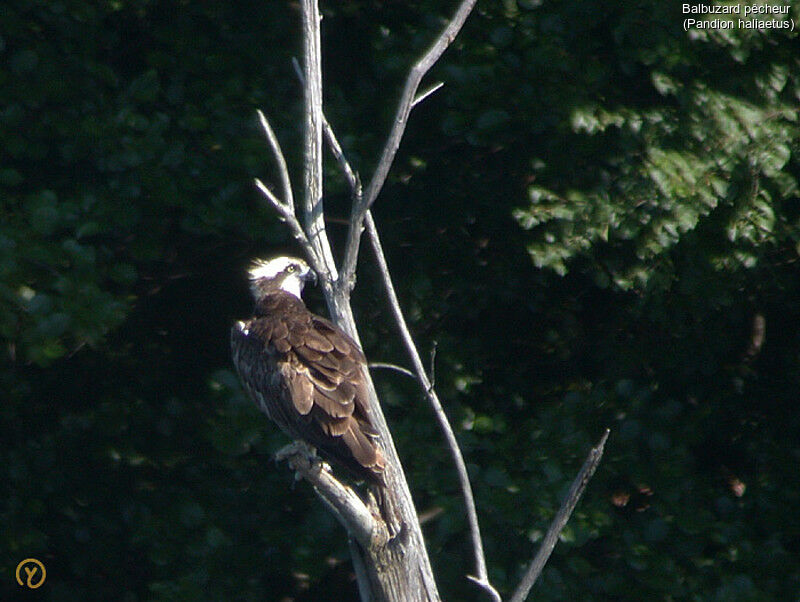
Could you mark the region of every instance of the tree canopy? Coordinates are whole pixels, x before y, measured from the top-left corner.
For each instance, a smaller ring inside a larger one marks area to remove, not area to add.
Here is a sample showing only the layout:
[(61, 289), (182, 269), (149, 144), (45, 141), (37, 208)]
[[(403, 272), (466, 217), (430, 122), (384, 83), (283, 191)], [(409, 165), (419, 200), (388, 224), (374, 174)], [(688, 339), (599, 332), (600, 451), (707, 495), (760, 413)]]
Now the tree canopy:
[[(446, 84), (415, 109), (394, 168), (374, 211), (400, 297), (422, 350), (435, 349), (435, 381), (470, 466), (492, 582), (506, 595), (513, 589), (586, 453), (607, 426), (612, 429), (605, 457), (533, 593), (539, 600), (793, 600), (800, 588), (800, 414), (800, 269), (800, 43), (795, 29), (695, 28), (685, 32), (679, 3), (502, 1), (481, 3), (427, 81)], [(245, 397), (229, 363), (228, 328), (251, 309), (243, 270), (252, 257), (293, 250), (290, 234), (253, 189), (253, 177), (277, 184), (277, 175), (254, 113), (267, 113), (299, 180), (302, 104), (291, 61), (300, 52), (299, 15), (291, 2), (200, 3), (142, 0), (104, 2), (9, 0), (0, 18), (0, 203), (0, 334), (3, 344), (0, 368), (0, 569), (8, 577), (22, 558), (36, 557), (48, 567), (44, 598), (55, 600), (338, 600), (356, 597), (343, 531), (311, 493), (271, 456), (286, 440)], [(353, 166), (368, 174), (376, 162), (407, 69), (437, 34), (455, 5), (438, 1), (355, 1), (323, 3), (325, 110)], [(471, 553), (456, 477), (432, 414), (414, 382), (395, 372), (375, 371), (376, 382), (420, 511), (432, 560), (446, 600), (484, 599), (468, 580)], [(366, 247), (353, 302), (369, 360), (405, 364)], [(331, 159), (327, 165), (326, 208), (334, 244), (346, 235), (347, 188)], [(3, 598), (20, 589), (8, 578), (0, 580)], [(800, 5), (778, 18), (800, 22)], [(322, 311), (321, 297), (311, 291), (309, 304)]]

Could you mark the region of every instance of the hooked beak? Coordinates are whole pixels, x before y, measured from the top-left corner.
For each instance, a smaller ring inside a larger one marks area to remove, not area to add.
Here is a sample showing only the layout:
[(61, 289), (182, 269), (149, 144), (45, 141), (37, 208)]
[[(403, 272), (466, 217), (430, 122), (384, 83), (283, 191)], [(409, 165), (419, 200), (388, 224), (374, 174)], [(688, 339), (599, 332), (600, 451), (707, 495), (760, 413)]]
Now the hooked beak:
[(311, 281), (315, 286), (318, 281), (318, 277), (316, 273), (313, 269), (309, 267), (307, 271), (302, 275), (302, 279), (306, 282)]

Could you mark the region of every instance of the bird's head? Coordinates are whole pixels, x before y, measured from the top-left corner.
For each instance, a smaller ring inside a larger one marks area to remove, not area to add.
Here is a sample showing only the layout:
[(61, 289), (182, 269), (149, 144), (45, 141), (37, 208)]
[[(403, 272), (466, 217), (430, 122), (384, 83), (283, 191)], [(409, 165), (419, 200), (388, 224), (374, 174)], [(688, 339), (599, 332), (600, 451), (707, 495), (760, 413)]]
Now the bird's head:
[(316, 281), (316, 273), (301, 259), (294, 257), (280, 256), (268, 260), (258, 259), (254, 261), (249, 270), (250, 287), (254, 297), (258, 299), (270, 294), (283, 291), (300, 298), (305, 282), (309, 280)]

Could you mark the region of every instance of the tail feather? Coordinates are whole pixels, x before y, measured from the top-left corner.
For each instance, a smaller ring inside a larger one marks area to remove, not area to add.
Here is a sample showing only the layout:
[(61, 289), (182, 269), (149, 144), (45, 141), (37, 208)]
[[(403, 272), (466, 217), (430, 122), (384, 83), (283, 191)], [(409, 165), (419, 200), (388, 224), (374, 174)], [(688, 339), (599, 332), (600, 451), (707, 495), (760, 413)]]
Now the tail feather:
[(368, 471), (375, 480), (385, 484), (384, 472), (385, 470), (385, 461), (382, 453), (379, 447), (360, 429), (358, 424), (355, 420), (351, 420), (349, 427), (342, 435), (342, 439), (355, 460)]

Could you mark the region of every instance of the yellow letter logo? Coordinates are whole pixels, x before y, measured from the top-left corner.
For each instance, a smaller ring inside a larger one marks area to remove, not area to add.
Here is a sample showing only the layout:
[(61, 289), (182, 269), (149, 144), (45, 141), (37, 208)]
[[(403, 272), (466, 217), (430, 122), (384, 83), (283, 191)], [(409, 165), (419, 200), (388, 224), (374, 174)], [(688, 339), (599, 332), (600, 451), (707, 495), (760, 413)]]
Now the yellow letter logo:
[[(46, 571), (44, 565), (38, 560), (31, 557), (20, 562), (16, 569), (16, 580), (20, 586), (25, 586), (31, 589), (35, 589), (39, 587), (44, 583), (46, 576)], [(23, 568), (27, 577), (24, 583), (21, 577), (21, 571)]]

